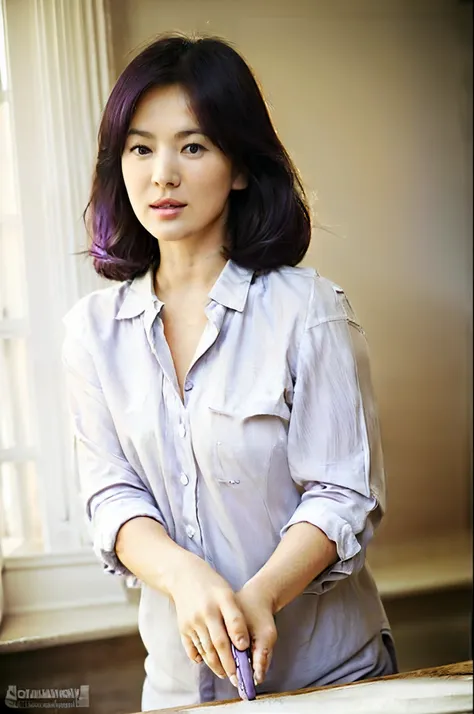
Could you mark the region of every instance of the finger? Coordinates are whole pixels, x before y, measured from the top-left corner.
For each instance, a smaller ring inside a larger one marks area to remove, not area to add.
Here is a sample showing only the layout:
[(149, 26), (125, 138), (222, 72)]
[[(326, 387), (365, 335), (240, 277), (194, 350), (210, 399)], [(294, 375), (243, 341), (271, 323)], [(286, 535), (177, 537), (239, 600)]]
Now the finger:
[(250, 637), (245, 618), (242, 612), (237, 605), (234, 599), (230, 599), (222, 604), (221, 609), (222, 615), (227, 633), (236, 648), (242, 651), (246, 649), (250, 646)]
[(261, 684), (264, 680), (269, 666), (271, 655), (271, 651), (267, 647), (255, 649), (252, 660), (254, 675), (256, 684)]
[(193, 661), (200, 664), (203, 660), (203, 658), (190, 637), (184, 634), (181, 638), (183, 646), (188, 657)]
[(229, 636), (223, 621), (214, 620), (208, 623), (209, 634), (221, 665), (226, 675), (236, 687), (238, 685), (236, 677), (236, 665), (232, 654)]
[(210, 634), (208, 628), (200, 627), (202, 628), (196, 629), (196, 634), (200, 641), (201, 647), (200, 652), (206, 664), (219, 678), (223, 679), (226, 677), (226, 673), (223, 667)]
[(191, 636), (191, 638), (192, 642), (195, 648), (198, 652), (201, 657), (201, 659), (204, 655), (204, 651), (202, 645), (202, 644), (196, 634), (195, 638)]
[(270, 665), (274, 645), (276, 641), (276, 628), (273, 626), (268, 626), (265, 630), (261, 632), (256, 636), (252, 649), (252, 661), (254, 672), (254, 676), (257, 684), (261, 684), (264, 680)]

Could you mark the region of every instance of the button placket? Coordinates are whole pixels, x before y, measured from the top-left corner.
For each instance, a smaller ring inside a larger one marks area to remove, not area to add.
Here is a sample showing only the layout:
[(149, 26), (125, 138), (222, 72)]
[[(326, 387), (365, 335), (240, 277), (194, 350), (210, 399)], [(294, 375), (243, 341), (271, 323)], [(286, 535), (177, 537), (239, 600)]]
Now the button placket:
[(179, 456), (179, 469), (175, 480), (179, 483), (182, 499), (182, 529), (181, 533), (188, 541), (188, 549), (203, 557), (201, 537), (202, 537), (197, 510), (197, 494), (196, 489), (197, 479), (196, 466), (192, 444), (192, 432), (191, 425), (188, 421), (186, 409), (180, 404), (177, 429), (178, 438), (177, 445)]

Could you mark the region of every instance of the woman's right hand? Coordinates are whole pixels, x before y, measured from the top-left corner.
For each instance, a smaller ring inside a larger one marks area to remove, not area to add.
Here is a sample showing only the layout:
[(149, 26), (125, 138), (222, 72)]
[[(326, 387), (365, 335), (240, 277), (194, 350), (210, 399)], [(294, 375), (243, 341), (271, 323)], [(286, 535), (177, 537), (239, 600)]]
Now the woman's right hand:
[(249, 634), (244, 616), (232, 589), (225, 579), (213, 570), (211, 566), (199, 557), (192, 555), (186, 563), (186, 568), (180, 568), (180, 572), (169, 591), (176, 608), (179, 629), (184, 648), (189, 658), (196, 662), (204, 661), (213, 672), (220, 678), (228, 677), (237, 687), (236, 667), (231, 651), (230, 640), (238, 650), (245, 650), (249, 645)]

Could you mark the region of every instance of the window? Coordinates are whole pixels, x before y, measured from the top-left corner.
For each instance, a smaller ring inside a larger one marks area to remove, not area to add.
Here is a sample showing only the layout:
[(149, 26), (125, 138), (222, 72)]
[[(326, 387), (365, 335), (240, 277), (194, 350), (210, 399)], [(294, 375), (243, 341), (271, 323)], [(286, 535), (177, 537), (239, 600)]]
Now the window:
[(19, 206), (12, 126), (11, 97), (3, 17), (0, 11), (0, 184), (2, 188), (0, 194), (0, 447), (0, 527), (1, 547), (4, 557), (16, 552), (32, 552), (41, 550), (43, 545), (42, 527), (38, 509), (38, 487), (31, 408), (31, 377), (29, 361), (28, 319), (24, 288), (25, 284), (23, 256), (24, 251), (21, 220)]
[(87, 261), (77, 255), (87, 244), (81, 216), (88, 197), (100, 115), (111, 84), (110, 37), (107, 0), (75, 2), (0, 0), (0, 432), (0, 543), (4, 561), (3, 583), (6, 613), (98, 602), (121, 602), (125, 596), (119, 580), (105, 575), (92, 550), (80, 499), (61, 359), (63, 334), (62, 317), (81, 296), (103, 286)]

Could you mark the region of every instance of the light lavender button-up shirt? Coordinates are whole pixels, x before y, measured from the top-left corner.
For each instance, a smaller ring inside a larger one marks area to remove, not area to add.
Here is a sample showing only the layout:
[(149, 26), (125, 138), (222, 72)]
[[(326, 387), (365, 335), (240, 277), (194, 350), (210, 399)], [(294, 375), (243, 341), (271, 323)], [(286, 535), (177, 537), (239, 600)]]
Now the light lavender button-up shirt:
[[(279, 636), (267, 679), (258, 691), (288, 691), (315, 684), (352, 680), (382, 671), (387, 659), (380, 634), (389, 628), (377, 591), (365, 562), (365, 549), (385, 508), (384, 470), (365, 336), (343, 291), (311, 269), (285, 267), (262, 276), (229, 260), (208, 296), (207, 323), (187, 375), (183, 403), (160, 315), (163, 304), (154, 293), (152, 274), (93, 293), (80, 300), (65, 318), (66, 332), (63, 354), (68, 376), (70, 402), (74, 423), (82, 491), (97, 553), (109, 573), (131, 576), (113, 552), (117, 533), (125, 521), (141, 515), (158, 520), (176, 543), (208, 561), (237, 590), (267, 562), (288, 527), (303, 520), (320, 528), (337, 546), (339, 561), (314, 580), (305, 591), (275, 617)], [(181, 643), (173, 604), (162, 594), (142, 584), (139, 614), (139, 629), (147, 651), (143, 709), (196, 703), (237, 695), (230, 682), (218, 680), (205, 665), (189, 662)]]

